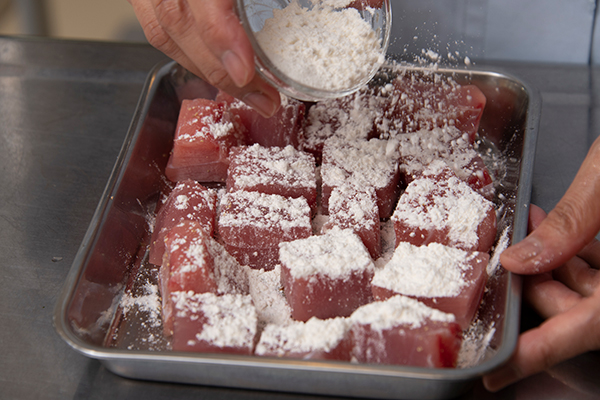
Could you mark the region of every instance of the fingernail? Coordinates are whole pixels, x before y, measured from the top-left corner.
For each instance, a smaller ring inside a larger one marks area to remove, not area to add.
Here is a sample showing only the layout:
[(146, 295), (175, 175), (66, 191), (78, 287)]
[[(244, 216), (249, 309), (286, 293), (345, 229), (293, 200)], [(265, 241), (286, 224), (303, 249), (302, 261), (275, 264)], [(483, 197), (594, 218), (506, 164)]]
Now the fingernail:
[(274, 115), (278, 108), (278, 104), (267, 96), (262, 93), (255, 92), (247, 94), (245, 97), (244, 95), (243, 101), (250, 106), (263, 115), (263, 116), (268, 118)]
[(533, 236), (530, 236), (505, 250), (503, 256), (512, 258), (522, 264), (529, 263), (537, 264), (541, 262), (541, 258), (540, 256), (544, 250), (543, 242)]
[(248, 84), (250, 74), (246, 65), (242, 61), (242, 60), (237, 54), (232, 51), (228, 50), (222, 56), (222, 62), (225, 69), (233, 81), (238, 87), (242, 87)]
[(488, 391), (492, 392), (496, 392), (505, 387), (519, 380), (519, 376), (516, 370), (510, 366), (505, 366), (500, 369), (493, 372), (483, 377), (483, 382), (484, 386)]

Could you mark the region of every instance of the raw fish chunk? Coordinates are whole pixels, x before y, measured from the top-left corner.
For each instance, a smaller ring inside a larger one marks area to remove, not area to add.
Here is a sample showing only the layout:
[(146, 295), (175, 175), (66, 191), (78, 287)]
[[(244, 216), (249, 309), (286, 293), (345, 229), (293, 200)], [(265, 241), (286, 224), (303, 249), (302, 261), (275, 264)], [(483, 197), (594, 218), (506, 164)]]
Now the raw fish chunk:
[(324, 319), (350, 315), (355, 309), (372, 300), (370, 282), (374, 273), (374, 264), (367, 250), (359, 237), (350, 230), (342, 230), (335, 228), (322, 235), (280, 244), (281, 278), (287, 300), (292, 310), (292, 316), (295, 320), (306, 321), (313, 317)]
[(495, 209), (493, 203), (486, 199), (457, 177), (451, 169), (442, 161), (436, 161), (429, 166), (422, 176), (409, 184), (399, 200), (392, 218), (396, 235), (396, 243), (407, 242), (419, 246), (434, 242), (461, 249), (485, 252), (489, 251), (493, 244), (497, 233)]
[(254, 343), (257, 332), (257, 321), (256, 312), (249, 295), (229, 294), (218, 296), (212, 293), (175, 292), (171, 294), (171, 299), (174, 305), (174, 322), (172, 342), (173, 351), (188, 351), (214, 353), (225, 353), (249, 355), (253, 353)]
[(332, 137), (347, 141), (366, 140), (373, 138), (388, 139), (397, 137), (403, 134), (438, 128), (455, 128), (467, 137), (470, 143), (474, 142), (486, 101), (485, 95), (475, 85), (461, 85), (450, 78), (442, 78), (439, 74), (422, 75), (414, 73), (400, 73), (398, 77), (391, 79), (390, 83), (374, 86), (367, 86), (348, 96), (338, 99), (323, 101), (311, 106), (308, 111), (303, 144), (303, 149), (315, 154), (318, 163), (325, 142)]
[(192, 180), (186, 180), (177, 183), (165, 201), (161, 206), (157, 214), (154, 229), (152, 234), (151, 243), (149, 254), (149, 262), (156, 265), (161, 265), (165, 248), (164, 239), (169, 230), (182, 221), (187, 220), (198, 222), (208, 235), (212, 236), (214, 232), (216, 213), (216, 205), (217, 197), (215, 192)]
[(403, 180), (407, 184), (422, 175), (428, 165), (437, 160), (443, 160), (459, 178), (466, 182), (474, 189), (489, 199), (493, 198), (494, 191), (492, 178), (484, 162), (467, 135), (462, 133), (454, 127), (437, 128), (399, 135), (395, 139), (398, 143), (398, 149), (400, 156), (400, 163), (399, 167)]
[(322, 208), (327, 209), (330, 196), (333, 188), (346, 184), (350, 184), (360, 187), (372, 187), (376, 190), (379, 213), (380, 218), (388, 218), (392, 213), (398, 196), (400, 175), (398, 168), (398, 154), (395, 146), (386, 140), (374, 139), (367, 141), (355, 141), (349, 142), (336, 139), (329, 139), (325, 144), (323, 151), (323, 163), (321, 167), (322, 183)]
[(304, 197), (312, 209), (316, 207), (317, 188), (316, 175), (316, 169), (314, 157), (310, 154), (297, 150), (291, 146), (281, 147), (264, 147), (257, 144), (251, 146), (236, 147), (231, 150), (230, 157), (230, 163), (227, 180), (227, 189), (231, 191), (238, 190), (255, 191), (268, 194), (276, 194), (293, 198)]
[(255, 355), (264, 356), (283, 357), (307, 359), (323, 359), (345, 361), (350, 361), (350, 355), (351, 343), (349, 337), (349, 327), (347, 318), (334, 318), (326, 320), (318, 319), (314, 317), (305, 322), (295, 321), (286, 325), (268, 325), (262, 333), (255, 350)]
[[(240, 264), (255, 269), (259, 269), (272, 270), (277, 265), (278, 255), (278, 247), (269, 245), (265, 247), (261, 247), (257, 245), (250, 244), (237, 246), (224, 242), (224, 244), (229, 254), (236, 258)], [(270, 235), (273, 241), (277, 240), (276, 235), (273, 234), (266, 233), (262, 235)], [(236, 240), (234, 233), (232, 238), (229, 233), (224, 235), (232, 240)]]
[(376, 270), (372, 283), (374, 300), (384, 300), (395, 295), (400, 294), (414, 298), (433, 308), (455, 315), (457, 323), (464, 329), (469, 325), (478, 310), (483, 294), (487, 278), (486, 268), (489, 260), (489, 253), (469, 252), (449, 247), (436, 243), (431, 243), (426, 246), (415, 246), (403, 241), (398, 245), (390, 261), (382, 268)]
[(161, 294), (163, 299), (163, 321), (166, 333), (169, 334), (172, 328), (172, 305), (170, 301), (170, 293), (181, 291), (199, 293), (238, 293), (247, 294), (249, 290), (247, 276), (245, 272), (233, 257), (227, 253), (223, 246), (207, 234), (199, 224), (191, 221), (185, 221), (172, 228), (166, 236), (165, 243), (166, 249), (160, 275)]
[(454, 126), (463, 132), (468, 134), (473, 142), (477, 134), (483, 113), (487, 100), (482, 91), (476, 85), (463, 85), (449, 95), (449, 113), (451, 116), (450, 125), (454, 120)]
[(345, 97), (321, 101), (313, 105), (308, 109), (302, 144), (302, 149), (313, 154), (320, 165), (322, 158), (322, 153), (325, 142), (332, 137), (345, 141), (367, 140), (373, 138), (374, 132), (374, 122), (380, 108), (378, 97), (373, 95), (369, 89), (362, 89)]
[(217, 96), (216, 100), (224, 103), (233, 114), (239, 115), (241, 121), (247, 129), (247, 138), (249, 144), (259, 144), (266, 147), (284, 147), (288, 145), (299, 148), (300, 139), (302, 135), (305, 115), (306, 111), (306, 106), (300, 101), (281, 95), (281, 106), (275, 115), (269, 118), (263, 117), (256, 111), (241, 101), (224, 92), (220, 91)]
[(165, 172), (166, 176), (172, 181), (191, 179), (202, 182), (225, 182), (229, 161), (228, 156), (230, 147), (245, 144), (245, 128), (237, 116), (224, 109), (223, 105), (213, 100), (203, 99), (196, 99), (192, 100), (183, 100), (175, 134), (173, 148)]
[(221, 199), (218, 223), (218, 231), (226, 249), (243, 265), (248, 265), (253, 268), (270, 270), (279, 262), (278, 251), (279, 243), (308, 237), (312, 234), (311, 217), (311, 210), (306, 199), (302, 197), (294, 199), (278, 195), (244, 191), (233, 191), (225, 194)]
[(434, 368), (448, 368), (455, 367), (462, 340), (460, 327), (454, 320), (454, 316), (429, 307), (418, 301), (401, 295), (397, 295), (385, 301), (377, 301), (359, 308), (351, 316), (351, 335), (353, 343), (352, 354), (355, 360), (361, 363), (405, 365)]
[(384, 0), (355, 0), (350, 3), (347, 7), (351, 7), (355, 8), (359, 10), (364, 10), (369, 8), (382, 8), (384, 4)]
[(478, 155), (473, 157), (469, 163), (461, 169), (467, 174), (466, 181), (472, 188), (485, 197), (490, 200), (494, 199), (495, 192), (494, 183), (491, 173), (481, 156)]
[(217, 282), (214, 261), (207, 248), (209, 238), (200, 225), (192, 222), (183, 222), (170, 230), (165, 239), (165, 250), (161, 273), (161, 282), (163, 298), (168, 299), (167, 292), (180, 291), (191, 291), (199, 293), (208, 292), (217, 292)]
[(381, 252), (380, 221), (375, 190), (371, 187), (358, 188), (352, 185), (343, 185), (333, 189), (328, 202), (329, 209), (328, 210), (329, 218), (323, 227), (324, 232), (335, 226), (344, 229), (352, 229), (361, 239), (374, 260), (378, 258)]
[(390, 132), (406, 133), (454, 126), (467, 135), (472, 144), (475, 139), (486, 102), (486, 98), (482, 91), (475, 85), (461, 85), (451, 79), (446, 79), (436, 74), (429, 76), (412, 73), (410, 74), (401, 74), (384, 88), (387, 96), (387, 102), (376, 125), (382, 137), (387, 137)]
[(181, 223), (173, 228), (166, 237), (166, 246), (164, 270), (168, 272), (166, 283), (170, 291), (184, 291), (226, 293), (248, 293), (248, 279), (246, 273), (235, 259), (226, 250), (221, 244), (207, 234), (197, 223), (187, 221)]

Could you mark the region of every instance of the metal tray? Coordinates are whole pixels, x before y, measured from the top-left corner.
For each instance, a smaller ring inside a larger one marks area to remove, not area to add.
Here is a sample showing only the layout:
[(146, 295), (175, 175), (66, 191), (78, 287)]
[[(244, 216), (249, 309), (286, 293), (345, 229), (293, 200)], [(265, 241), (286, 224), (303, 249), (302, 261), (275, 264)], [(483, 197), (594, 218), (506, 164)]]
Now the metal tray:
[[(493, 269), (477, 320), (466, 335), (461, 364), (457, 369), (431, 369), (406, 366), (370, 365), (325, 361), (312, 361), (215, 354), (179, 353), (168, 350), (159, 325), (152, 323), (152, 311), (137, 303), (125, 311), (123, 296), (145, 296), (148, 285), (156, 285), (157, 272), (146, 260), (146, 248), (154, 207), (164, 182), (163, 171), (168, 159), (180, 105), (182, 99), (200, 97), (213, 98), (217, 92), (215, 88), (190, 74), (177, 64), (170, 62), (156, 66), (149, 76), (118, 159), (66, 281), (55, 310), (54, 323), (58, 332), (69, 345), (82, 354), (101, 361), (109, 370), (123, 377), (218, 386), (327, 395), (395, 399), (439, 399), (455, 397), (467, 391), (478, 378), (507, 361), (515, 347), (519, 331), (521, 284), (519, 277), (499, 268)], [(496, 200), (500, 206), (498, 249), (520, 240), (526, 235), (534, 154), (541, 106), (538, 93), (522, 81), (499, 72), (470, 70), (438, 69), (436, 73), (453, 76), (458, 82), (476, 84), (488, 98), (480, 126), (482, 154), (495, 154), (505, 161), (503, 175), (498, 182)]]

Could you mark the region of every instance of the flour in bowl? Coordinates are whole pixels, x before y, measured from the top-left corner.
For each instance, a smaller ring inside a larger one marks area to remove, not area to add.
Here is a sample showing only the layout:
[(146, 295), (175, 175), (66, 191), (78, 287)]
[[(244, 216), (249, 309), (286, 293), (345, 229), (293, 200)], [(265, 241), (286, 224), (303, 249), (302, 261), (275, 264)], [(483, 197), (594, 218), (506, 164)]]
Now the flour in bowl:
[(266, 21), (262, 30), (258, 32), (256, 37), (261, 48), (274, 65), (284, 74), (305, 86), (332, 91), (349, 89), (363, 83), (385, 59), (380, 39), (369, 23), (364, 20), (356, 8), (338, 8), (349, 1), (328, 1), (316, 2), (312, 8), (303, 8), (297, 0), (293, 0), (286, 8), (273, 11), (274, 16)]

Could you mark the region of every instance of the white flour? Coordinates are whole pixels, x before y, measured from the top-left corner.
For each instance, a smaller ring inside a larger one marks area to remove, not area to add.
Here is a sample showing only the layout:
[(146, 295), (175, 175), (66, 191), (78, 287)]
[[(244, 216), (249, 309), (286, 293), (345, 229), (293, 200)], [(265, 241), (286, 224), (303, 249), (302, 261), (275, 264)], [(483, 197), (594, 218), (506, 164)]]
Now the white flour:
[(489, 210), (493, 208), (493, 204), (471, 188), (468, 184), (451, 175), (443, 182), (431, 178), (447, 167), (443, 161), (439, 160), (432, 163), (424, 172), (424, 176), (410, 183), (397, 205), (392, 220), (402, 222), (409, 226), (429, 230), (446, 230), (451, 244), (470, 248), (478, 243), (479, 238), (477, 229), (485, 218)]
[(259, 323), (264, 324), (286, 325), (292, 321), (291, 313), (291, 309), (284, 296), (283, 292), (283, 288), (280, 282), (280, 274), (281, 268), (278, 264), (273, 270), (269, 271), (247, 268), (248, 279), (249, 283), (249, 291), (256, 309), (258, 315)]
[(278, 356), (284, 356), (288, 353), (308, 353), (322, 351), (330, 351), (342, 341), (346, 335), (348, 328), (348, 319), (339, 317), (326, 320), (321, 320), (314, 317), (305, 322), (295, 321), (285, 326), (269, 325), (265, 328), (257, 345), (256, 350), (256, 355), (275, 354)]
[(234, 187), (241, 190), (261, 185), (275, 185), (287, 187), (316, 189), (315, 161), (312, 155), (296, 149), (290, 145), (283, 148), (275, 147), (265, 147), (255, 144), (251, 146), (239, 148), (232, 158), (229, 172)]
[(257, 327), (257, 315), (250, 296), (235, 294), (227, 294), (219, 296), (212, 293), (172, 292), (172, 298), (178, 318), (188, 318), (193, 321), (196, 317), (205, 319), (201, 332), (196, 334), (196, 340), (205, 341), (219, 347), (252, 347)]
[(490, 347), (490, 343), (496, 333), (496, 327), (494, 321), (486, 323), (480, 320), (475, 320), (467, 330), (463, 332), (463, 339), (459, 353), (457, 363), (457, 368), (467, 368), (474, 367), (480, 364), (485, 357), (493, 351)]
[(459, 295), (462, 288), (469, 283), (465, 280), (465, 272), (472, 268), (471, 262), (476, 255), (465, 251), (449, 247), (436, 243), (432, 243), (426, 246), (414, 246), (405, 242), (401, 242), (396, 249), (390, 262), (376, 272), (372, 282), (373, 285), (389, 289), (395, 292), (410, 296), (427, 297), (451, 297)]
[(280, 243), (280, 259), (283, 265), (289, 269), (292, 276), (297, 279), (310, 277), (317, 274), (323, 275), (333, 279), (341, 279), (349, 276), (354, 272), (374, 270), (374, 265), (360, 238), (350, 230), (343, 230), (335, 227), (324, 235), (315, 236), (290, 242)]
[(487, 268), (487, 272), (488, 276), (492, 277), (501, 266), (500, 257), (504, 250), (506, 250), (510, 244), (510, 227), (506, 227), (502, 232), (495, 245), (492, 254), (490, 261)]
[[(212, 112), (211, 114), (202, 116), (200, 120), (196, 119), (192, 119), (182, 126), (190, 125), (199, 128), (193, 134), (187, 133), (178, 134), (176, 140), (179, 140), (192, 142), (204, 138), (211, 137), (217, 140), (225, 138), (234, 135), (237, 127), (233, 122), (228, 119), (222, 117), (222, 114), (215, 115)], [(209, 109), (206, 106), (205, 109)]]
[(407, 325), (414, 329), (419, 328), (429, 320), (440, 322), (454, 322), (455, 318), (453, 314), (445, 313), (435, 309), (431, 308), (420, 302), (411, 298), (400, 295), (397, 295), (385, 301), (376, 301), (358, 308), (350, 317), (351, 322), (365, 325), (369, 324), (373, 330), (384, 330), (392, 328), (399, 325)]
[(397, 155), (394, 147), (391, 153), (388, 140), (373, 139), (366, 141), (345, 141), (339, 138), (330, 138), (325, 143), (323, 151), (323, 163), (321, 167), (321, 174), (324, 186), (336, 187), (351, 183), (361, 187), (370, 186), (376, 189), (385, 188), (395, 176), (397, 169)]
[(330, 221), (333, 226), (351, 226), (357, 229), (374, 229), (376, 225), (379, 227), (379, 214), (375, 190), (371, 187), (364, 187), (357, 189), (349, 185), (341, 185), (333, 189), (329, 200), (329, 204)]
[(312, 9), (303, 8), (294, 0), (285, 9), (273, 11), (274, 17), (266, 20), (263, 29), (256, 34), (259, 45), (273, 64), (283, 73), (294, 80), (306, 86), (328, 90), (336, 90), (352, 88), (369, 76), (373, 70), (384, 62), (384, 56), (379, 38), (376, 33), (355, 8), (340, 9), (336, 10), (335, 7), (348, 2), (327, 2), (315, 5)]
[(148, 282), (143, 287), (142, 295), (135, 295), (130, 292), (125, 293), (122, 298), (120, 304), (123, 309), (123, 314), (126, 315), (131, 311), (138, 312), (144, 312), (148, 314), (147, 321), (148, 324), (153, 327), (157, 327), (162, 324), (160, 311), (161, 309), (161, 302), (158, 287)]
[(235, 191), (237, 192), (226, 193), (221, 200), (221, 211), (219, 219), (220, 226), (231, 227), (246, 227), (250, 226), (262, 229), (272, 228), (274, 226), (287, 230), (300, 227), (312, 229), (310, 218), (310, 208), (306, 200), (302, 197), (297, 199), (289, 198), (278, 195), (272, 195), (255, 192)]

